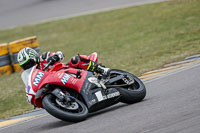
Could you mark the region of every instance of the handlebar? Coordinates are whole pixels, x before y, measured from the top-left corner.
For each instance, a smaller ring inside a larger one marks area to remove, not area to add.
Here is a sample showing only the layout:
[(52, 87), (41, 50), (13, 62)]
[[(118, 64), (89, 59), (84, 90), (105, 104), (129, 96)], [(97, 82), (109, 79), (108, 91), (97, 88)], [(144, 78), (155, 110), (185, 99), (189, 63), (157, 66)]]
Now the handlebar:
[(44, 69), (41, 70), (44, 71), (49, 67), (52, 62), (51, 59), (48, 64), (47, 63), (47, 67), (46, 65)]

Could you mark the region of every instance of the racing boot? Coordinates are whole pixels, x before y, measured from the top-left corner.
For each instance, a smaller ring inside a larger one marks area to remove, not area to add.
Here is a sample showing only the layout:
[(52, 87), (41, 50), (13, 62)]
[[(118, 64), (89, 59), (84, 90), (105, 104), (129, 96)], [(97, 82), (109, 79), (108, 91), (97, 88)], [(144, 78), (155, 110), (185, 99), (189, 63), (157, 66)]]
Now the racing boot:
[(91, 60), (87, 69), (89, 71), (90, 71), (102, 74), (104, 76), (109, 76), (110, 72), (110, 68), (107, 68), (100, 65), (95, 62), (92, 61)]

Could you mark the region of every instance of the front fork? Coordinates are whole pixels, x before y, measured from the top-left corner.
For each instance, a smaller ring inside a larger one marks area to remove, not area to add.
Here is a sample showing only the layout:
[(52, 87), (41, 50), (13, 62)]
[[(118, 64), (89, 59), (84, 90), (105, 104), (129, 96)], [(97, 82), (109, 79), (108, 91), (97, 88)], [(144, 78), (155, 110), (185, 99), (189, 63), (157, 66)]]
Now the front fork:
[(79, 108), (79, 106), (76, 101), (74, 97), (70, 96), (70, 94), (68, 92), (64, 93), (58, 88), (54, 89), (51, 93), (52, 94), (57, 98), (56, 101), (57, 104), (62, 107), (68, 110), (75, 111), (73, 110), (78, 110)]
[(71, 101), (70, 94), (68, 93), (64, 94), (59, 88), (57, 88), (55, 89), (50, 93), (57, 97), (60, 101), (64, 102), (65, 101), (70, 103)]

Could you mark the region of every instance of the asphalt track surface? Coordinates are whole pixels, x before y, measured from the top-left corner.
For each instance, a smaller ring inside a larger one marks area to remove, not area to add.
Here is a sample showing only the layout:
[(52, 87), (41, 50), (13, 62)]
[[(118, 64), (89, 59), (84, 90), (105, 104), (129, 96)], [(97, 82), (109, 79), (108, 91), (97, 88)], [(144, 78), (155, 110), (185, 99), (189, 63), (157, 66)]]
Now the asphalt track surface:
[(180, 71), (176, 73), (160, 78), (152, 80), (145, 82), (147, 90), (147, 95), (145, 99), (141, 102), (132, 105), (128, 105), (121, 103), (98, 112), (90, 115), (87, 120), (79, 123), (71, 123), (62, 121), (53, 117), (49, 115), (44, 116), (28, 121), (20, 123), (4, 128), (0, 129), (0, 133), (103, 133), (169, 133), (199, 133), (200, 131), (200, 91), (200, 83), (199, 85), (200, 77), (199, 75), (200, 71), (200, 65), (194, 67)]
[(101, 11), (109, 10), (126, 7), (151, 3), (162, 1), (165, 1), (163, 0), (0, 0), (0, 29), (6, 29), (24, 25), (34, 24), (40, 22), (61, 18), (63, 18), (82, 15), (84, 14), (93, 13)]

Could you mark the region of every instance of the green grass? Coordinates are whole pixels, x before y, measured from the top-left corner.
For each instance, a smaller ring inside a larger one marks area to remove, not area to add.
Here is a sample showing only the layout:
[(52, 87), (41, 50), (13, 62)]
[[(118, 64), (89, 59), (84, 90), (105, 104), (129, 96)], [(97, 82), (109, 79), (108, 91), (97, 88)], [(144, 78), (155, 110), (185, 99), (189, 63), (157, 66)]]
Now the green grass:
[[(187, 56), (200, 52), (200, 0), (174, 0), (161, 3), (147, 5), (116, 10), (83, 16), (53, 21), (35, 25), (20, 27), (12, 29), (0, 31), (0, 43), (7, 42), (35, 35), (37, 36), (39, 41), (42, 52), (47, 51), (55, 51), (60, 50), (64, 52), (66, 57), (65, 63), (72, 56), (78, 53), (87, 55), (95, 51), (99, 53), (99, 61), (108, 67), (126, 70), (131, 72), (139, 76), (141, 73), (161, 67), (164, 64), (182, 59)], [(27, 104), (25, 98), (25, 93), (23, 84), (20, 78), (20, 73), (16, 73), (14, 74), (0, 77), (0, 119), (2, 119), (25, 112), (27, 110), (33, 109), (33, 107)]]

